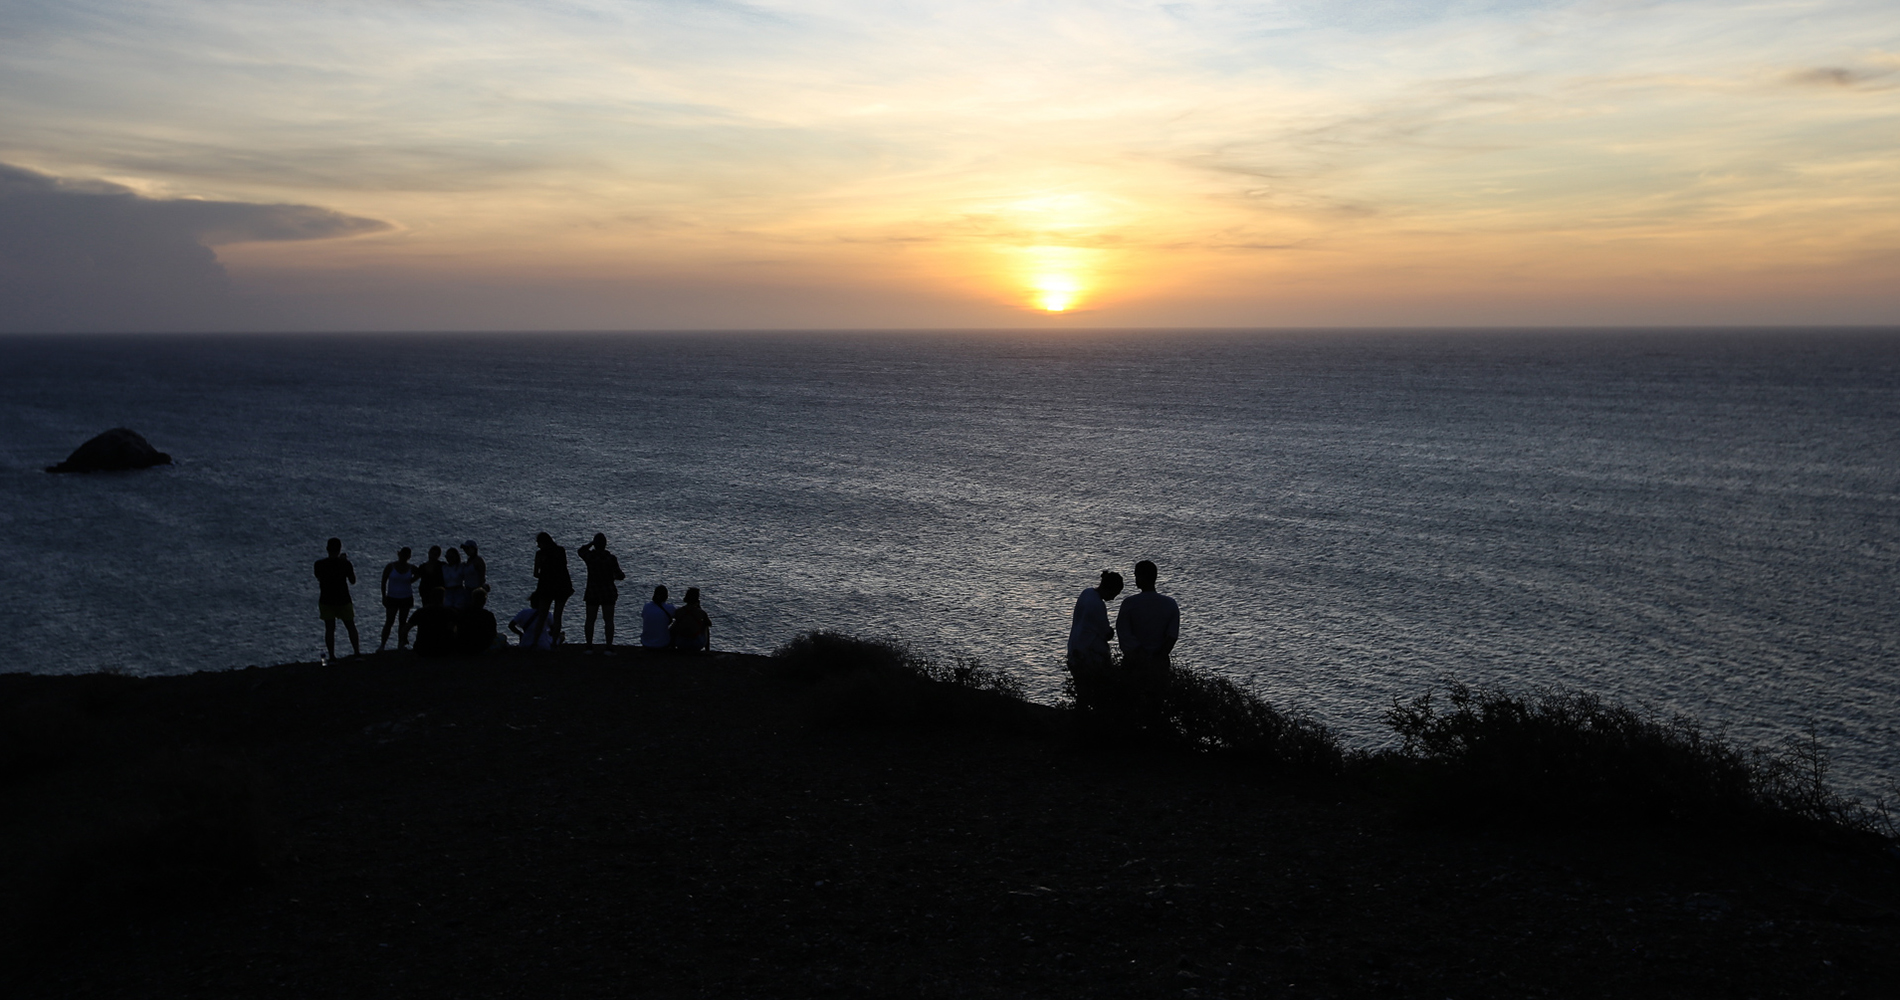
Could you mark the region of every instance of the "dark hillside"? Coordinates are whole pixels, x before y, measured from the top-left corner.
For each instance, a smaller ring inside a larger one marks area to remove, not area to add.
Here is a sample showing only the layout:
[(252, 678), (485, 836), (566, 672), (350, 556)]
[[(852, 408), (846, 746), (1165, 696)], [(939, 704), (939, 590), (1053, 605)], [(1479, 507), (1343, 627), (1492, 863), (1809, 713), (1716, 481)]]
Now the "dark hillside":
[(1421, 825), (1370, 792), (1322, 794), (1256, 781), (1218, 760), (1088, 746), (1056, 709), (1012, 709), (1006, 726), (922, 713), (890, 726), (835, 705), (836, 691), (762, 657), (589, 656), (578, 653), (427, 663), (397, 656), (169, 678), (0, 676), (0, 836), (10, 997), (1175, 996), (1612, 997), (1891, 996), (1900, 976), (1900, 866), (1885, 856), (1807, 843), (1631, 830), (1567, 834)]

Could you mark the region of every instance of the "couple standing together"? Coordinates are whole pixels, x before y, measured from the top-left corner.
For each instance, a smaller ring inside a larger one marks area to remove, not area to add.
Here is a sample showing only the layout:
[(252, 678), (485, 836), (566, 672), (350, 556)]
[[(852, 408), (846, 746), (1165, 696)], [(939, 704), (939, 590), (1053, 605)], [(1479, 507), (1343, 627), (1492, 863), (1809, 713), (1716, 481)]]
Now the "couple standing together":
[[(1146, 725), (1156, 710), (1170, 670), (1170, 655), (1179, 637), (1178, 603), (1157, 591), (1158, 568), (1152, 561), (1143, 560), (1134, 567), (1138, 593), (1123, 600), (1112, 627), (1106, 605), (1120, 594), (1125, 584), (1120, 573), (1104, 570), (1097, 586), (1083, 590), (1076, 602), (1068, 645), (1068, 663), (1074, 682), (1079, 707), (1104, 710), (1136, 726)], [(1122, 656), (1119, 665), (1114, 661), (1109, 643), (1118, 638)]]

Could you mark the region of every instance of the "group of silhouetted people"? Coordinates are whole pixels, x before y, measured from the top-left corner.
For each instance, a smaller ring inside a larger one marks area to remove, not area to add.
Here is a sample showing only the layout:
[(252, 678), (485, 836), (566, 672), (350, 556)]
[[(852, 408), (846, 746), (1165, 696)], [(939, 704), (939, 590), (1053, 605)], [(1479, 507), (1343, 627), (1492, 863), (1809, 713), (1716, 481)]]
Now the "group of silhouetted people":
[[(489, 591), (485, 562), (472, 539), (455, 548), (430, 547), (427, 561), (414, 565), (410, 547), (400, 548), (396, 559), (385, 566), (380, 585), (386, 617), (379, 652), (386, 648), (393, 630), (399, 649), (410, 648), (410, 633), (414, 632), (413, 650), (419, 657), (477, 653), (509, 646), (487, 606)], [(521, 648), (547, 650), (565, 643), (560, 618), (575, 589), (565, 550), (544, 531), (537, 535), (533, 571), (536, 582), (529, 604), (507, 624)], [(642, 647), (702, 651), (710, 649), (710, 619), (700, 606), (698, 587), (688, 589), (684, 606), (667, 604), (667, 588), (660, 586), (643, 612)], [(603, 622), (606, 646), (615, 644), (614, 608), (618, 598), (617, 582), (627, 578), (603, 533), (577, 550), (586, 568), (585, 607), (585, 643), (592, 648), (597, 619)], [(327, 657), (335, 658), (335, 625), (344, 623), (355, 655), (361, 653), (349, 587), (358, 582), (353, 565), (343, 553), (340, 538), (327, 542), (328, 555), (314, 564), (319, 586), (319, 614), (324, 624)]]
[[(1123, 600), (1112, 627), (1106, 605), (1122, 592), (1125, 583), (1120, 573), (1104, 570), (1098, 584), (1081, 592), (1074, 607), (1067, 653), (1078, 706), (1099, 714), (1107, 722), (1135, 730), (1154, 725), (1171, 671), (1170, 655), (1179, 637), (1180, 608), (1173, 599), (1157, 592), (1158, 570), (1153, 561), (1143, 560), (1134, 566), (1138, 593)], [(1111, 654), (1110, 640), (1118, 640), (1121, 652), (1119, 661)]]
[[(1180, 609), (1173, 599), (1157, 592), (1157, 565), (1145, 559), (1135, 565), (1136, 594), (1124, 599), (1111, 626), (1107, 606), (1122, 593), (1124, 582), (1120, 573), (1104, 570), (1098, 584), (1081, 592), (1074, 607), (1066, 654), (1078, 704), (1113, 722), (1141, 729), (1154, 723), (1171, 671), (1170, 655), (1179, 637)], [(472, 654), (507, 645), (487, 607), (486, 565), (472, 539), (453, 549), (430, 548), (427, 561), (412, 565), (406, 546), (384, 569), (380, 586), (386, 614), (380, 653), (395, 630), (399, 650), (408, 646), (411, 629), (417, 656)], [(575, 589), (565, 550), (544, 531), (537, 535), (533, 570), (536, 586), (526, 607), (507, 624), (522, 649), (549, 650), (565, 642), (560, 619)], [(641, 611), (641, 647), (701, 652), (710, 649), (711, 621), (701, 605), (699, 587), (688, 588), (682, 605), (669, 604), (669, 590), (662, 584)], [(627, 578), (602, 532), (576, 550), (585, 567), (585, 644), (592, 648), (597, 619), (603, 624), (606, 646), (614, 645), (618, 582)], [(361, 654), (349, 589), (357, 578), (338, 538), (328, 540), (328, 556), (315, 564), (327, 656), (335, 658), (335, 623), (345, 623), (354, 653)], [(1113, 656), (1110, 641), (1119, 641), (1121, 658)], [(418, 592), (423, 606), (414, 608)]]

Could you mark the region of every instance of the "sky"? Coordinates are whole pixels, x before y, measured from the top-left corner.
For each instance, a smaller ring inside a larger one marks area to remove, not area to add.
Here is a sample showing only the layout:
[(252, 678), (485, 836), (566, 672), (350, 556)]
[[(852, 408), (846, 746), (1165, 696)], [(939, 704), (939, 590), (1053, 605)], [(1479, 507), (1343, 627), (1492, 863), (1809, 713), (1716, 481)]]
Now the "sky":
[(647, 2), (0, 0), (0, 330), (318, 330), (1900, 324), (1900, 19), (1891, 0), (1747, 0), (1091, 2)]

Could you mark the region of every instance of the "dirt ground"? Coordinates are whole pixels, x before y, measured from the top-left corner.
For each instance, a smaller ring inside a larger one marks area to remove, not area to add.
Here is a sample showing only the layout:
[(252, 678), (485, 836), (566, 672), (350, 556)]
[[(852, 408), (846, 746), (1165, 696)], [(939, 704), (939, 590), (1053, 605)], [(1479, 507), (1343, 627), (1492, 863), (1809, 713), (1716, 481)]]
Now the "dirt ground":
[(1013, 733), (922, 727), (845, 728), (815, 721), (808, 689), (775, 674), (764, 657), (567, 654), (424, 662), (405, 655), (156, 679), (0, 676), (0, 716), (13, 730), (0, 766), (11, 997), (1359, 997), (1900, 997), (1900, 861), (1807, 844), (1720, 841), (1653, 832), (1523, 832), (1420, 826), (1371, 794), (1265, 786), (1202, 760), (1102, 748), (1079, 742), (1052, 708), (1042, 729)]

